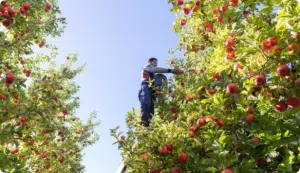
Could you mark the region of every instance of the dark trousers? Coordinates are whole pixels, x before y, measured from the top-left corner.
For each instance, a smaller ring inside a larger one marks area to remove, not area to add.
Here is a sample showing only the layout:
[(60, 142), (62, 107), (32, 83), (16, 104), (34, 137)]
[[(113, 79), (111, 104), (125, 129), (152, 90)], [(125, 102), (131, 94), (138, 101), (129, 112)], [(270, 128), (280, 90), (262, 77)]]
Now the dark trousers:
[(153, 115), (154, 115), (154, 106), (152, 94), (153, 91), (151, 90), (153, 89), (148, 86), (148, 83), (143, 83), (142, 82), (141, 87), (139, 94), (139, 100), (141, 104), (142, 120), (142, 124), (145, 126), (149, 126), (150, 120), (151, 120)]

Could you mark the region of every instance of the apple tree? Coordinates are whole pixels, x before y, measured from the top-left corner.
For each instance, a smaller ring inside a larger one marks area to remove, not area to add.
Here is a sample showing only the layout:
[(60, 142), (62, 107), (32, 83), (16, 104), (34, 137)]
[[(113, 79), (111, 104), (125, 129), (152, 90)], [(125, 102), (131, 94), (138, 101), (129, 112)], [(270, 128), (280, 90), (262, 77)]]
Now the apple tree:
[[(163, 89), (157, 96), (155, 115), (151, 122), (150, 128), (146, 128), (137, 124), (140, 120), (140, 112), (134, 109), (127, 114), (128, 131), (126, 136), (121, 136), (117, 129), (112, 129), (112, 134), (116, 139), (129, 172), (172, 173), (198, 172), (245, 173), (274, 172), (297, 172), (300, 168), (300, 99), (300, 58), (299, 54), (300, 32), (300, 3), (295, 0), (190, 0), (169, 0), (176, 19), (173, 26), (173, 31), (178, 34), (180, 41), (176, 50), (170, 50), (170, 65), (179, 67), (184, 70), (183, 74), (177, 75), (170, 79), (168, 88)], [(182, 53), (183, 58), (176, 57), (177, 50)]]
[[(94, 143), (99, 139), (98, 135), (94, 133), (94, 128), (98, 126), (99, 122), (95, 121), (96, 116), (95, 112), (91, 113), (90, 117), (85, 124), (76, 115), (76, 110), (79, 106), (79, 97), (75, 96), (80, 87), (74, 83), (73, 78), (82, 71), (84, 66), (74, 67), (78, 55), (70, 54), (66, 59), (66, 63), (59, 66), (54, 62), (57, 55), (57, 48), (53, 45), (47, 44), (46, 40), (51, 37), (56, 37), (61, 35), (66, 24), (65, 18), (60, 17), (60, 11), (56, 1), (38, 0), (11, 0), (9, 1), (1, 1), (0, 10), (0, 128), (0, 170), (5, 173), (32, 172), (54, 172), (58, 173), (69, 172), (84, 172), (84, 167), (81, 163), (83, 157), (82, 152), (84, 148)], [(44, 49), (46, 53), (34, 53), (38, 49)]]

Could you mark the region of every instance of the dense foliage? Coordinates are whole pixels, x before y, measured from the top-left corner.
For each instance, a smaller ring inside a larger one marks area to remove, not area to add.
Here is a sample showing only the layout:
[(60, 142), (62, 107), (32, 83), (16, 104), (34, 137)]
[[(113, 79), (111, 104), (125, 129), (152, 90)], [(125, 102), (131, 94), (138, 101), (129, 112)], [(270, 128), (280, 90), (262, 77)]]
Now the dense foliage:
[[(81, 164), (82, 156), (82, 150), (89, 145), (93, 144), (99, 138), (97, 134), (94, 134), (94, 129), (99, 123), (94, 121), (97, 114), (93, 112), (85, 125), (74, 113), (79, 106), (79, 98), (75, 95), (79, 88), (73, 81), (74, 77), (83, 70), (83, 66), (75, 68), (73, 66), (77, 59), (77, 55), (71, 54), (66, 58), (66, 63), (60, 66), (56, 66), (55, 59), (57, 55), (57, 48), (53, 45), (47, 44), (46, 40), (47, 38), (60, 36), (66, 24), (65, 18), (60, 17), (60, 11), (56, 1), (36, 0), (12, 0), (8, 1), (2, 1), (0, 7), (0, 125), (0, 170), (5, 173), (32, 172), (54, 172), (58, 173), (71, 172), (83, 172), (85, 167)], [(44, 49), (46, 53), (33, 53), (38, 49)]]
[(223, 172), (221, 173), (298, 172), (300, 167), (300, 115), (299, 111), (300, 103), (300, 58), (299, 54), (300, 28), (300, 3), (294, 0), (168, 0), (176, 17), (173, 28), (180, 38), (179, 49), (185, 58), (175, 58), (176, 50), (170, 50), (170, 65), (182, 68), (185, 72), (170, 79), (169, 87), (157, 92), (156, 112), (149, 129), (139, 126), (140, 112), (134, 110), (128, 113), (127, 122), (129, 129), (126, 136), (121, 136), (117, 128), (112, 130), (112, 135), (116, 138), (124, 160), (128, 167), (128, 172), (175, 173)]

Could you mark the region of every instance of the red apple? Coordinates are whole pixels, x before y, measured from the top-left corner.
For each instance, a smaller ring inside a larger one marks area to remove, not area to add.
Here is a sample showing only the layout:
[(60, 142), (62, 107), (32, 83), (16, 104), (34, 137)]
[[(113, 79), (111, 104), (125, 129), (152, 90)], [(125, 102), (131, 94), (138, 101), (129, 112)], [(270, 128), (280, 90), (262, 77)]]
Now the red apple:
[(186, 100), (188, 101), (192, 101), (193, 100), (193, 96), (189, 94), (186, 96)]
[(224, 22), (223, 21), (223, 16), (218, 16), (217, 21), (220, 23)]
[(275, 111), (279, 112), (283, 112), (287, 110), (288, 106), (285, 102), (281, 101), (279, 102), (277, 102), (274, 107), (275, 109)]
[(172, 117), (175, 121), (178, 117), (178, 114), (176, 113), (175, 112), (172, 116)]
[(299, 108), (300, 106), (300, 100), (296, 97), (292, 97), (288, 98), (287, 104), (289, 108)]
[(254, 114), (254, 109), (251, 105), (248, 109), (247, 113), (250, 114)]
[(179, 6), (184, 4), (184, 0), (177, 0), (177, 5), (179, 5)]
[(172, 151), (173, 149), (173, 145), (172, 144), (168, 144), (167, 147), (169, 151)]
[(214, 9), (213, 12), (214, 15), (217, 15), (219, 13), (219, 9)]
[(234, 68), (234, 71), (239, 71), (241, 69), (241, 65), (238, 63), (236, 63), (233, 68)]
[(252, 115), (247, 115), (245, 118), (245, 122), (248, 124), (252, 124), (255, 120), (255, 117)]
[(187, 21), (185, 20), (187, 19), (182, 18), (180, 21), (180, 25), (183, 26), (185, 25)]
[(24, 122), (22, 123), (26, 122), (27, 119), (26, 116), (22, 116), (24, 117), (21, 117), (21, 122)]
[(221, 173), (231, 173), (233, 172), (229, 169), (224, 169), (224, 171), (223, 169)]
[(12, 17), (16, 15), (16, 10), (12, 8), (9, 8), (8, 11), (8, 15), (9, 13), (10, 17)]
[(275, 46), (277, 43), (277, 39), (275, 37), (271, 37), (269, 38), (268, 39), (268, 40), (271, 44), (271, 46)]
[(190, 9), (186, 7), (184, 9), (183, 7), (184, 14), (187, 15), (190, 13)]
[(224, 5), (220, 7), (220, 11), (223, 12), (225, 12), (227, 10), (227, 6), (225, 5)]
[(202, 118), (200, 118), (200, 120), (199, 118), (197, 122), (199, 126), (202, 126), (206, 124), (206, 120)]
[(31, 8), (31, 6), (29, 2), (24, 2), (23, 4), (23, 8), (26, 10), (30, 10)]
[(174, 113), (176, 112), (176, 106), (172, 106), (174, 105), (170, 106), (171, 112)]
[(168, 150), (167, 146), (163, 146), (162, 148), (161, 146), (161, 154), (164, 155), (168, 154), (169, 150)]
[(260, 158), (256, 160), (256, 163), (257, 167), (261, 168), (265, 168), (263, 167), (267, 166), (267, 162), (266, 159), (262, 158)]
[(233, 38), (228, 38), (230, 39), (226, 40), (225, 44), (226, 48), (232, 48), (234, 46), (235, 42)]
[(46, 153), (42, 153), (41, 156), (42, 158), (46, 158), (47, 156), (47, 154)]
[(178, 168), (172, 168), (171, 173), (181, 173), (180, 169)]
[(24, 15), (28, 14), (27, 13), (27, 12), (22, 6), (19, 10), (20, 13)]
[(188, 133), (190, 138), (194, 138), (195, 134), (196, 133), (192, 130), (189, 130)]
[(187, 163), (188, 159), (188, 155), (186, 153), (182, 152), (179, 156), (178, 158), (179, 162), (183, 164), (186, 163)]
[(293, 44), (289, 44), (288, 49), (288, 51), (292, 53), (292, 54), (296, 54), (297, 50), (298, 52), (298, 47), (299, 47), (297, 43), (291, 43)]
[(277, 46), (273, 46), (269, 51), (269, 54), (274, 54), (276, 56), (280, 56), (281, 54), (281, 48), (280, 47), (276, 45)]
[(227, 89), (227, 93), (230, 94), (234, 94), (238, 93), (238, 85), (234, 83), (229, 83), (226, 88)]
[(49, 163), (47, 163), (45, 167), (47, 169), (49, 169), (51, 167)]
[(222, 120), (217, 120), (216, 123), (217, 126), (221, 128), (222, 127), (224, 126), (224, 121)]
[(203, 50), (201, 51), (205, 50), (205, 46), (203, 45), (201, 45), (200, 48), (200, 50)]
[(266, 82), (266, 77), (263, 75), (257, 75), (255, 78), (255, 84), (259, 86), (264, 85)]
[(229, 0), (229, 5), (235, 7), (237, 6), (238, 2), (238, 0)]
[(288, 76), (290, 73), (290, 68), (286, 65), (282, 65), (277, 68), (277, 73), (281, 76)]
[(1, 4), (3, 7), (9, 7), (10, 6), (10, 2), (6, 1), (2, 1)]
[(195, 4), (198, 6), (200, 5), (200, 0), (196, 0)]
[(260, 143), (261, 141), (261, 139), (257, 137), (255, 137), (250, 140), (254, 143)]
[(267, 40), (263, 40), (262, 44), (262, 48), (264, 51), (268, 50), (272, 47), (272, 43), (271, 42)]

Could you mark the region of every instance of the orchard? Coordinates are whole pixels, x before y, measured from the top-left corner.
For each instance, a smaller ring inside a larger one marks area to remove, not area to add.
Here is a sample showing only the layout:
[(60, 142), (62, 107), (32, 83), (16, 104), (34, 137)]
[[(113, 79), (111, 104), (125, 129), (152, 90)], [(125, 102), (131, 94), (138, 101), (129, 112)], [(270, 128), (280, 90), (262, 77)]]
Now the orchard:
[[(86, 147), (94, 143), (99, 139), (98, 135), (94, 133), (94, 129), (99, 123), (95, 122), (96, 114), (93, 112), (85, 125), (74, 113), (79, 106), (79, 98), (75, 95), (79, 88), (73, 81), (74, 77), (83, 70), (83, 66), (75, 68), (73, 66), (77, 59), (77, 55), (71, 53), (66, 59), (66, 63), (59, 66), (55, 65), (55, 59), (58, 53), (54, 45), (47, 44), (47, 38), (60, 36), (66, 24), (65, 18), (60, 17), (60, 10), (55, 1), (39, 0), (11, 0), (7, 1), (1, 1), (0, 10), (0, 170), (5, 173), (32, 172), (50, 173), (79, 172), (83, 172), (85, 167), (81, 164), (82, 158), (82, 150)], [(36, 49), (44, 49), (50, 52), (49, 54), (35, 53)]]
[[(280, 173), (298, 172), (300, 168), (300, 46), (300, 3), (296, 0), (221, 0), (217, 1), (207, 0), (169, 0), (176, 19), (173, 26), (173, 31), (179, 36), (180, 40), (177, 49), (170, 51), (170, 66), (177, 66), (184, 70), (183, 74), (173, 76), (169, 81), (168, 88), (161, 89), (155, 103), (155, 114), (148, 129), (139, 125), (141, 115), (139, 111), (134, 109), (128, 113), (126, 120), (129, 129), (126, 135), (122, 136), (117, 128), (111, 130), (112, 134), (119, 146), (124, 162), (128, 167), (127, 171), (131, 173), (198, 173), (206, 172), (217, 173)], [(182, 52), (182, 57), (176, 57), (178, 51)]]

